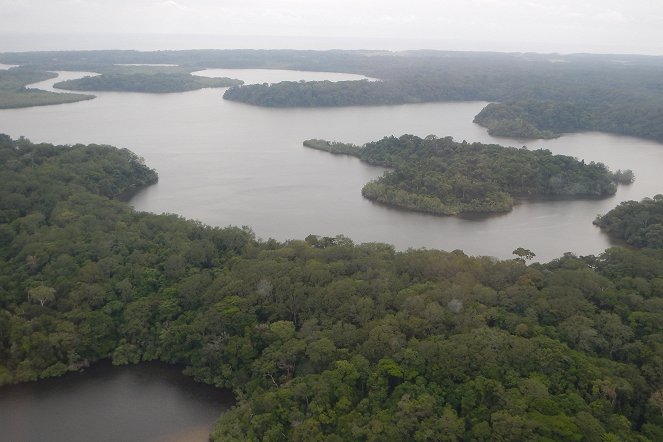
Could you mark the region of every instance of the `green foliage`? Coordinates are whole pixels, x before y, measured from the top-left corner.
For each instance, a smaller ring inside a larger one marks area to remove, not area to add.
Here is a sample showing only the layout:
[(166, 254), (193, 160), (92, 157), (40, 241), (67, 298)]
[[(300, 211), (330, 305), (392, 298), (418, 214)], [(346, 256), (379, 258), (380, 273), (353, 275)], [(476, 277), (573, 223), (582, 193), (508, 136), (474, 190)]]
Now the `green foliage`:
[(631, 184), (635, 181), (635, 176), (632, 170), (628, 169), (624, 170), (619, 169), (615, 172), (613, 172), (613, 181), (619, 184)]
[(532, 259), (536, 256), (531, 250), (522, 248), (523, 247), (519, 247), (511, 253), (515, 255), (519, 258), (516, 258), (524, 262)]
[[(513, 104), (497, 103), (490, 103), (474, 118), (474, 122), (487, 128), (490, 135), (497, 136), (504, 136), (528, 139), (548, 139), (558, 137), (559, 133), (552, 132), (551, 130), (543, 130), (529, 120), (535, 116), (546, 122), (546, 127), (556, 123), (559, 124), (559, 119), (562, 115), (569, 118), (572, 122), (577, 123), (578, 120), (573, 118), (573, 115), (568, 113), (568, 109), (561, 110), (555, 115), (543, 115), (542, 109), (530, 110), (529, 108), (519, 107)], [(569, 125), (565, 125), (560, 131), (572, 132), (572, 128)], [(549, 107), (556, 106), (554, 110), (558, 110), (556, 104), (549, 104)], [(577, 131), (582, 126), (573, 128)], [(551, 119), (556, 117), (556, 121)]]
[(560, 100), (531, 100), (489, 104), (475, 117), (474, 122), (486, 127), (491, 135), (524, 138), (554, 138), (565, 132), (600, 131), (649, 138), (661, 141), (663, 137), (661, 106), (661, 98), (656, 93), (640, 96), (636, 94), (647, 94), (635, 87), (636, 93), (632, 96), (631, 88), (622, 90), (618, 93), (600, 93), (595, 96), (581, 95), (564, 97)]
[(311, 139), (303, 141), (303, 145), (310, 148), (323, 151), (334, 154), (341, 155), (359, 156), (360, 151), (360, 147), (352, 144), (336, 142), (330, 142), (325, 140)]
[(62, 93), (57, 93), (32, 89), (28, 89), (24, 86), (34, 83), (52, 78), (57, 75), (50, 72), (39, 71), (27, 68), (12, 68), (7, 70), (0, 70), (0, 109), (15, 108), (76, 102), (95, 98), (90, 95)]
[[(79, 369), (106, 357), (118, 365), (156, 359), (186, 366), (185, 372), (201, 381), (235, 390), (239, 403), (220, 419), (211, 437), (215, 440), (412, 440), (655, 440), (663, 432), (662, 403), (663, 253), (612, 248), (598, 257), (578, 258), (570, 254), (545, 265), (467, 256), (459, 251), (411, 250), (401, 253), (384, 244), (354, 244), (346, 238), (308, 237), (306, 241), (258, 242), (250, 232), (239, 228), (214, 228), (174, 216), (133, 212), (126, 204), (108, 198), (157, 178), (129, 152), (104, 146), (52, 146), (1, 137), (0, 186), (3, 213), (0, 255), (0, 384), (30, 381)], [(48, 298), (42, 303), (27, 296), (31, 292)]]
[(336, 82), (328, 81), (288, 81), (272, 84), (255, 84), (243, 86), (235, 86), (224, 92), (223, 98), (228, 100), (269, 107), (319, 107), (373, 105), (387, 105), (400, 104), (406, 102), (415, 102), (419, 100), (408, 100), (394, 85), (390, 87), (383, 82), (374, 82), (367, 80), (341, 81)]
[(478, 143), (454, 142), (450, 137), (440, 138), (431, 135), (423, 139), (409, 134), (398, 138), (390, 137), (358, 147), (350, 144), (332, 143), (321, 140), (306, 140), (304, 146), (337, 154), (353, 155), (368, 163), (395, 169), (363, 187), (362, 195), (374, 201), (405, 209), (441, 215), (452, 215), (475, 212), (507, 212), (513, 207), (514, 198), (555, 196), (574, 197), (602, 197), (616, 193), (615, 176), (601, 163), (585, 163), (568, 156), (554, 155), (548, 150), (529, 151), (525, 148), (519, 149)]
[(64, 81), (55, 84), (54, 87), (62, 89), (81, 91), (112, 91), (158, 93), (179, 92), (195, 90), (203, 88), (222, 88), (241, 85), (242, 81), (228, 78), (210, 78), (191, 75), (186, 72), (172, 72), (160, 70), (153, 72), (134, 72), (130, 70), (126, 72), (117, 69), (109, 73), (96, 76), (89, 76), (78, 79)]
[(629, 244), (636, 247), (663, 248), (663, 195), (658, 194), (652, 198), (646, 198), (639, 202), (633, 201), (624, 201), (605, 215), (596, 217), (594, 224), (605, 230), (610, 235), (625, 241)]

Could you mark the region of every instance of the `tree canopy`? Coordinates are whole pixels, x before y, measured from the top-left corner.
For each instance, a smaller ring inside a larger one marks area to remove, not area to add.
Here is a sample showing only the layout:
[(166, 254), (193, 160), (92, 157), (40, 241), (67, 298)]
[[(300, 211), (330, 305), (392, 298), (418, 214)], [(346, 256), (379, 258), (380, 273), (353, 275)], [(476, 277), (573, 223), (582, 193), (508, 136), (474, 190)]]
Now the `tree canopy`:
[(620, 239), (633, 246), (638, 247), (663, 248), (663, 195), (659, 194), (651, 198), (646, 198), (639, 202), (633, 201), (624, 201), (605, 215), (597, 217), (594, 223), (613, 237)]
[(601, 197), (614, 194), (616, 190), (615, 181), (623, 182), (628, 181), (622, 177), (630, 171), (614, 174), (602, 163), (586, 163), (568, 156), (554, 155), (548, 150), (529, 150), (525, 148), (512, 148), (491, 144), (456, 142), (450, 137), (440, 138), (429, 136), (423, 139), (412, 135), (404, 135), (399, 138), (387, 137), (360, 147), (346, 144), (321, 140), (305, 140), (304, 146), (337, 154), (353, 155), (368, 163), (394, 169), (377, 179), (365, 185), (361, 193), (368, 199), (401, 208), (442, 215), (454, 215), (472, 212), (508, 212), (513, 206), (515, 197)]
[(126, 190), (153, 183), (157, 176), (129, 151), (105, 146), (50, 146), (2, 136), (0, 140), (0, 202), (0, 385), (59, 375), (109, 357), (116, 365), (156, 359), (185, 366), (185, 372), (203, 382), (234, 389), (239, 403), (221, 418), (211, 437), (215, 440), (400, 440), (596, 440), (657, 441), (663, 433), (663, 351), (660, 338), (663, 331), (663, 251), (611, 248), (596, 258), (567, 255), (546, 264), (467, 256), (461, 251), (412, 250), (397, 253), (391, 245), (371, 243), (356, 245), (346, 237), (307, 236), (306, 240), (258, 241), (247, 228), (215, 228), (176, 216), (136, 212), (115, 198)]

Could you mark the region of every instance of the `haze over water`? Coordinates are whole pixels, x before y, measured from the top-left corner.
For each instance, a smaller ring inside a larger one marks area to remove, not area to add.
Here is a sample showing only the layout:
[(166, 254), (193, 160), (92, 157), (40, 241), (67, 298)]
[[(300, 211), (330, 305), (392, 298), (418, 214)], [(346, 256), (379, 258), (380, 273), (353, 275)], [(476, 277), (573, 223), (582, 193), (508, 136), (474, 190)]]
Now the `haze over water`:
[[(528, 247), (544, 262), (570, 251), (581, 255), (601, 253), (611, 243), (591, 222), (599, 214), (605, 213), (621, 201), (649, 197), (662, 192), (656, 164), (663, 164), (663, 145), (649, 141), (598, 133), (570, 134), (554, 140), (527, 142), (488, 136), (484, 128), (472, 123), (473, 117), (485, 106), (485, 102), (437, 103), (370, 107), (269, 109), (222, 100), (223, 89), (206, 89), (192, 92), (168, 94), (101, 93), (93, 100), (72, 104), (0, 111), (0, 130), (15, 137), (23, 135), (35, 141), (62, 143), (104, 143), (132, 149), (160, 173), (160, 183), (137, 194), (130, 202), (139, 210), (174, 213), (215, 226), (249, 225), (260, 238), (302, 239), (309, 234), (332, 236), (343, 234), (358, 242), (377, 241), (391, 243), (401, 250), (411, 247), (462, 249), (468, 254), (509, 258), (516, 247)], [(612, 168), (633, 169), (637, 183), (620, 189), (615, 197), (601, 200), (545, 201), (523, 203), (508, 214), (484, 218), (439, 217), (396, 210), (373, 203), (361, 197), (361, 187), (384, 170), (364, 164), (355, 158), (336, 156), (302, 147), (303, 139), (320, 138), (361, 144), (390, 135), (405, 134), (451, 136), (458, 140), (542, 148), (591, 161), (602, 161)], [(239, 70), (233, 76), (257, 82), (283, 81), (283, 71)], [(321, 75), (334, 80), (362, 78), (347, 74), (303, 73), (291, 73), (289, 80), (321, 79)], [(229, 75), (228, 69), (221, 73), (210, 71), (206, 75)], [(56, 80), (50, 80), (39, 85), (45, 88)], [(63, 78), (73, 78), (80, 74), (68, 73)]]

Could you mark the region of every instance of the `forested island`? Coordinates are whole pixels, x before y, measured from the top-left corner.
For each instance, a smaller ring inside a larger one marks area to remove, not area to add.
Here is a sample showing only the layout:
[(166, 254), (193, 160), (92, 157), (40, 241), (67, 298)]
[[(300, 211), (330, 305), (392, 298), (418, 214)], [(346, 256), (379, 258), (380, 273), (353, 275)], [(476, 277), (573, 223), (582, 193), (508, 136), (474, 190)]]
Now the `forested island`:
[[(177, 64), (179, 69), (189, 72), (205, 68), (263, 68), (355, 73), (378, 79), (382, 81), (323, 82), (286, 82), (274, 84), (236, 86), (225, 92), (226, 99), (262, 106), (289, 107), (377, 105), (449, 101), (492, 101), (476, 118), (476, 122), (485, 126), (495, 135), (523, 138), (551, 138), (567, 132), (600, 131), (663, 141), (663, 89), (659, 86), (663, 70), (663, 56), (615, 55), (453, 52), (449, 51), (340, 51), (250, 50), (191, 50), (145, 52), (133, 51), (85, 51), (0, 53), (0, 62), (23, 65), (36, 70), (79, 70), (101, 72), (118, 64)], [(179, 80), (172, 79), (166, 89), (179, 87)], [(107, 87), (119, 80), (99, 80)]]
[[(412, 250), (397, 253), (391, 245), (372, 243), (355, 245), (349, 238), (308, 236), (306, 240), (260, 241), (247, 228), (214, 228), (173, 215), (140, 214), (118, 199), (123, 193), (156, 182), (157, 174), (132, 152), (107, 146), (55, 146), (2, 136), (0, 142), (0, 385), (31, 381), (79, 369), (105, 358), (118, 365), (154, 360), (187, 366), (184, 372), (200, 381), (235, 390), (238, 406), (220, 418), (211, 439), (228, 441), (405, 440), (536, 440), (657, 441), (663, 439), (663, 308), (663, 250), (609, 249), (598, 257), (567, 254), (547, 264), (525, 264), (531, 253), (518, 249), (514, 261), (467, 256), (461, 251)], [(374, 154), (385, 161), (387, 151), (377, 149)]]
[(4, 109), (48, 105), (68, 103), (87, 100), (95, 97), (91, 95), (64, 93), (57, 93), (46, 91), (26, 88), (27, 85), (57, 77), (55, 73), (36, 70), (25, 68), (16, 67), (6, 70), (0, 70), (0, 109)]
[(100, 69), (102, 75), (86, 77), (59, 82), (54, 85), (55, 88), (80, 91), (109, 91), (155, 93), (183, 92), (205, 88), (222, 88), (241, 85), (243, 81), (229, 78), (210, 78), (192, 75), (189, 70), (174, 66), (113, 66)]
[(658, 194), (651, 198), (646, 198), (639, 202), (635, 201), (626, 201), (621, 203), (615, 208), (606, 214), (597, 218), (593, 223), (614, 237), (623, 240), (630, 245), (636, 247), (663, 248), (663, 195)]
[(425, 138), (405, 134), (399, 138), (390, 137), (358, 147), (354, 145), (320, 140), (305, 140), (304, 146), (337, 154), (353, 155), (368, 163), (393, 169), (377, 179), (365, 185), (361, 195), (371, 200), (399, 208), (440, 215), (456, 215), (468, 213), (497, 213), (510, 211), (514, 204), (514, 198), (571, 197), (604, 197), (616, 193), (616, 182), (627, 183), (632, 182), (633, 174), (629, 171), (612, 173), (603, 163), (587, 163), (565, 155), (553, 155), (549, 150), (529, 150), (525, 148), (512, 148), (491, 144), (456, 142), (450, 137), (440, 138), (431, 135)]
[[(100, 72), (99, 76), (89, 76), (78, 79), (62, 81), (54, 84), (55, 88), (74, 91), (110, 91), (156, 93), (181, 92), (207, 88), (223, 88), (241, 85), (243, 81), (229, 78), (210, 78), (192, 75), (193, 68), (183, 68), (176, 66), (120, 66), (104, 64), (94, 64), (89, 66), (95, 72)], [(62, 93), (26, 88), (27, 85), (57, 77), (57, 73), (45, 70), (45, 67), (14, 67), (7, 70), (0, 70), (0, 109), (27, 107), (69, 103), (92, 99), (95, 95), (72, 93)], [(56, 65), (54, 69), (61, 69)]]

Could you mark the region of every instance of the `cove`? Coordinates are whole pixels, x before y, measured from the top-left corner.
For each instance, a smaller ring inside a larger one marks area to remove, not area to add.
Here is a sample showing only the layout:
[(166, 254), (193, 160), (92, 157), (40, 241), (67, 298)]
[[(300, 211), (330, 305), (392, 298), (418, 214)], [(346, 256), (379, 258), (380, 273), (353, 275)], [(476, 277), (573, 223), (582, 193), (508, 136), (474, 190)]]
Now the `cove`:
[[(133, 150), (160, 173), (160, 182), (135, 195), (130, 202), (137, 210), (174, 213), (215, 226), (244, 225), (251, 227), (259, 237), (285, 240), (314, 234), (327, 236), (346, 235), (356, 242), (387, 242), (402, 250), (421, 247), (449, 250), (460, 249), (468, 254), (510, 258), (514, 248), (525, 247), (537, 254), (537, 260), (548, 261), (570, 251), (579, 255), (598, 254), (612, 243), (591, 221), (625, 200), (638, 200), (661, 192), (658, 165), (663, 164), (663, 145), (650, 141), (601, 133), (568, 134), (554, 140), (532, 141), (493, 137), (471, 120), (487, 104), (483, 102), (434, 103), (371, 107), (268, 109), (222, 100), (223, 89), (207, 89), (171, 94), (97, 93), (98, 98), (84, 102), (44, 107), (0, 111), (0, 131), (15, 137), (23, 135), (37, 142), (111, 144)], [(362, 185), (384, 172), (350, 157), (337, 157), (302, 147), (303, 139), (320, 138), (361, 144), (388, 136), (406, 133), (422, 136), (434, 134), (462, 140), (550, 149), (553, 153), (571, 155), (587, 161), (602, 161), (613, 169), (633, 169), (637, 180), (632, 186), (622, 186), (614, 197), (598, 200), (527, 201), (506, 215), (470, 218), (441, 217), (405, 212), (374, 204), (360, 196)], [(257, 82), (280, 81), (282, 72), (270, 77), (270, 70), (251, 70), (250, 74), (235, 71), (235, 77)], [(321, 79), (320, 72), (308, 79), (306, 71), (289, 80)], [(332, 79), (344, 79), (342, 73)], [(233, 76), (227, 69), (222, 75)]]

